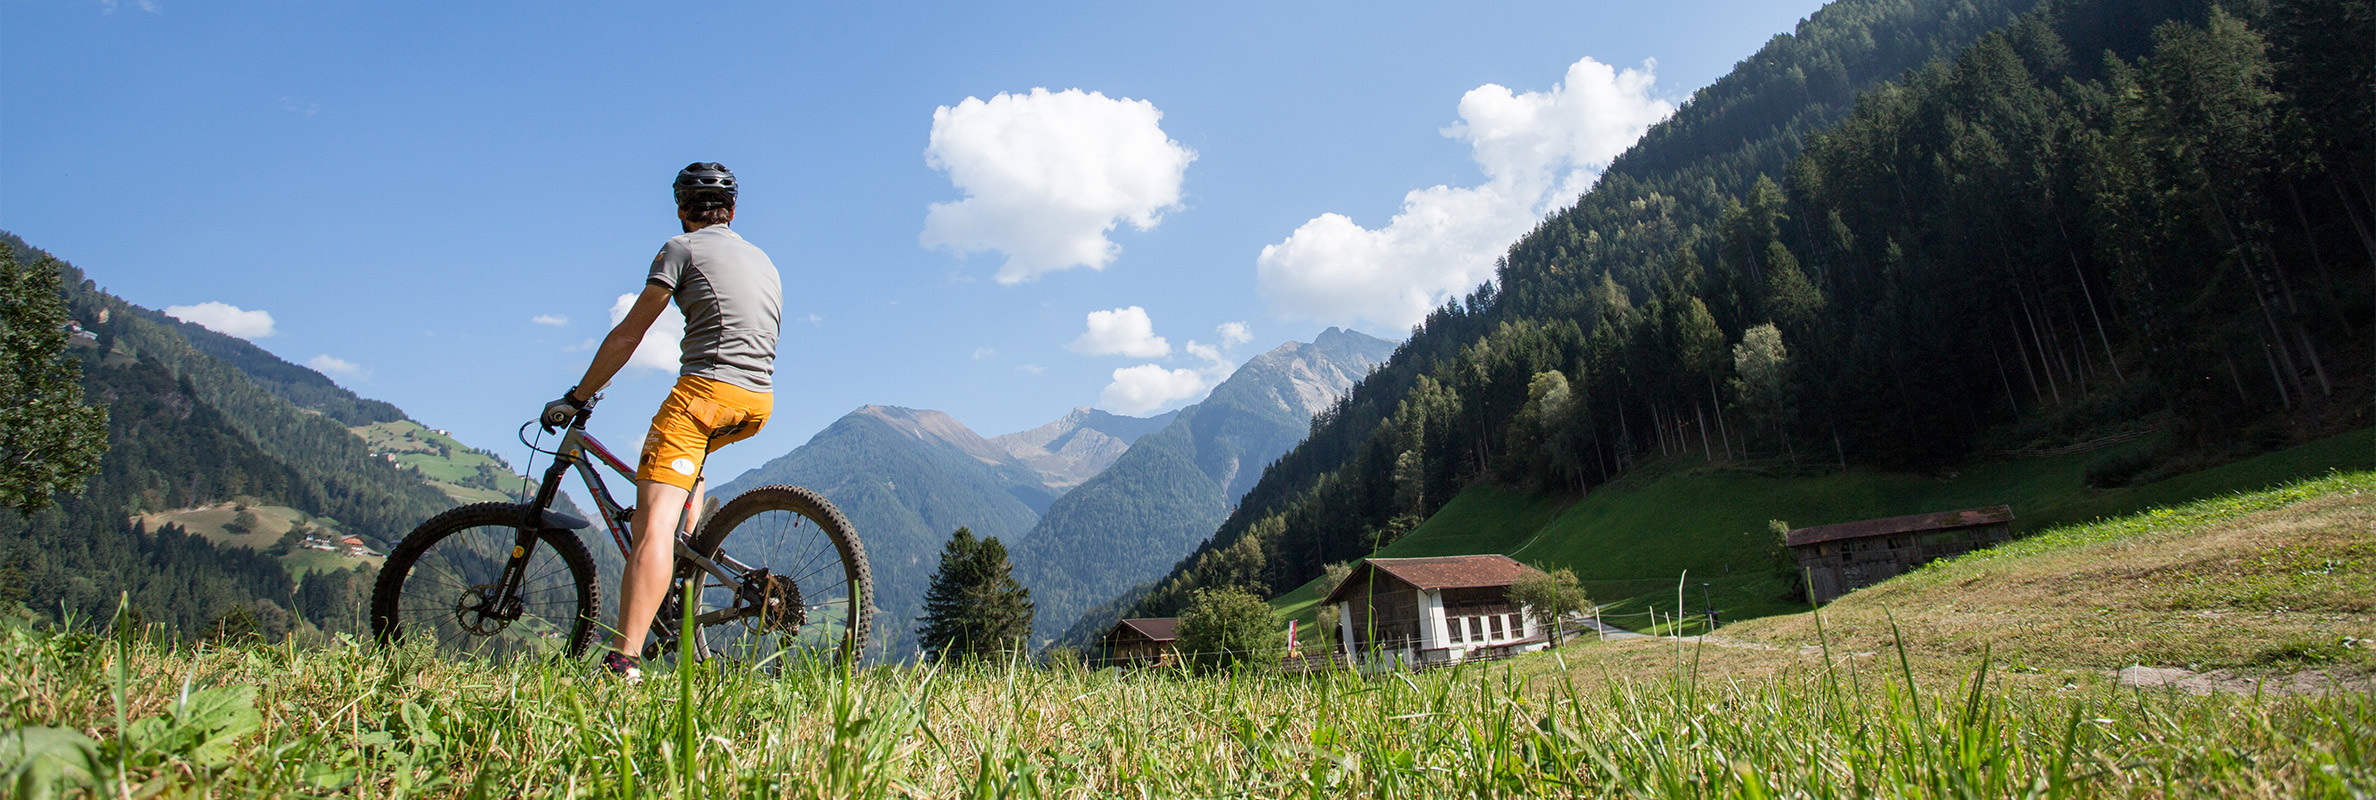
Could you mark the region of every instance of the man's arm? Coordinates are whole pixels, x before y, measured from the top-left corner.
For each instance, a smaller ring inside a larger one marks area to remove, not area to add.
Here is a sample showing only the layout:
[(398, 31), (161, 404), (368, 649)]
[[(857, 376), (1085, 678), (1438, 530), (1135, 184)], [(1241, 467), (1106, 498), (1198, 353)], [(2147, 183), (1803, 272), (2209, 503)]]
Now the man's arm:
[(604, 339), (582, 379), (570, 393), (570, 399), (582, 403), (603, 387), (631, 357), (654, 320), (664, 311), (672, 296), (672, 291), (655, 284), (647, 284), (629, 311)]

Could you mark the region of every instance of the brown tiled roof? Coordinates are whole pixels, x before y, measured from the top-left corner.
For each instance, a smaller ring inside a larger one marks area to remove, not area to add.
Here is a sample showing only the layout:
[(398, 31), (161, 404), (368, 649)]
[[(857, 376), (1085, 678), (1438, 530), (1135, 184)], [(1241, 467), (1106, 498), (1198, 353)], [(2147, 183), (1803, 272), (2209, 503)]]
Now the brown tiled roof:
[(1786, 543), (1793, 547), (1846, 539), (1853, 539), (1920, 531), (1951, 529), (2010, 522), (2015, 518), (2008, 505), (1884, 518), (1794, 529), (1787, 534)]
[(1421, 589), (1464, 588), (1506, 586), (1540, 571), (1504, 555), (1503, 554), (1413, 558), (1366, 558), (1344, 582), (1333, 588), (1322, 603), (1336, 603), (1342, 600), (1339, 594), (1367, 569), (1376, 569)]
[(1109, 637), (1127, 628), (1134, 631), (1148, 639), (1158, 643), (1176, 640), (1179, 618), (1141, 618), (1120, 620), (1115, 629), (1108, 634)]

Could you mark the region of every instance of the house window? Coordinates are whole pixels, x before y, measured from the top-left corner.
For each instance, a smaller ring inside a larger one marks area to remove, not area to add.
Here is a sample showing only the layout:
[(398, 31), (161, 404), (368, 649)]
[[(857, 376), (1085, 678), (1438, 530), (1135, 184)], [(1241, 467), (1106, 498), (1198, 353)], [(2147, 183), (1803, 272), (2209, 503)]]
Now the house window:
[(1523, 635), (1523, 625), (1519, 615), (1515, 613), (1507, 614), (1507, 623), (1511, 638), (1518, 638)]
[(1503, 637), (1503, 619), (1501, 615), (1494, 615), (1487, 618), (1490, 626), (1492, 639), (1498, 639)]

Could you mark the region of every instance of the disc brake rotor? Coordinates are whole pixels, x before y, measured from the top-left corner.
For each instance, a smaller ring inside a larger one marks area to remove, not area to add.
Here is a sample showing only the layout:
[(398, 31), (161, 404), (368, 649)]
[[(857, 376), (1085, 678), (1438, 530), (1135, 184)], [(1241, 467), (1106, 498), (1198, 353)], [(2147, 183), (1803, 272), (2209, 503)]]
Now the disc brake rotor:
[(480, 636), (490, 636), (502, 631), (511, 621), (496, 611), (498, 602), (495, 596), (497, 586), (493, 584), (481, 584), (464, 590), (456, 600), (454, 615), (457, 624), (466, 632)]

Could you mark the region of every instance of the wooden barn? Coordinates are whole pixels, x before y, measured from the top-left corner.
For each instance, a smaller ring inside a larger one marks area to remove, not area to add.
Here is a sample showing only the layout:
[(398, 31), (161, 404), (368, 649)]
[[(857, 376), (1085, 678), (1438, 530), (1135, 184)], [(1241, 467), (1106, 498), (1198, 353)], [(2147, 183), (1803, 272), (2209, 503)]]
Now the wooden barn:
[(1176, 654), (1179, 618), (1122, 619), (1099, 641), (1107, 662), (1114, 665), (1148, 665), (1168, 663)]
[(1935, 559), (1953, 556), (2010, 540), (2013, 514), (2008, 506), (1999, 506), (1877, 519), (1796, 529), (1787, 533), (1786, 544), (1792, 548), (1802, 571), (1808, 574), (1808, 592), (1815, 603), (1828, 602), (1852, 590), (1901, 574)]
[(1540, 571), (1501, 554), (1443, 557), (1365, 559), (1321, 601), (1339, 607), (1339, 633), (1348, 659), (1372, 669), (1401, 665), (1424, 667), (1482, 658), (1495, 658), (1542, 648), (1545, 643), (1542, 627), (1507, 597), (1510, 585)]

